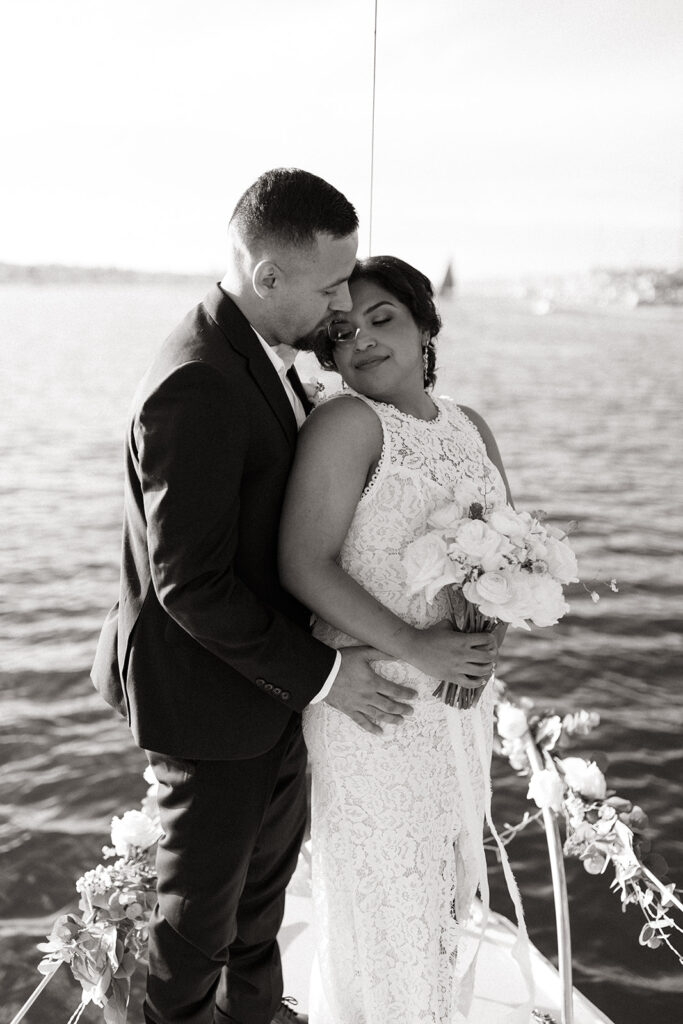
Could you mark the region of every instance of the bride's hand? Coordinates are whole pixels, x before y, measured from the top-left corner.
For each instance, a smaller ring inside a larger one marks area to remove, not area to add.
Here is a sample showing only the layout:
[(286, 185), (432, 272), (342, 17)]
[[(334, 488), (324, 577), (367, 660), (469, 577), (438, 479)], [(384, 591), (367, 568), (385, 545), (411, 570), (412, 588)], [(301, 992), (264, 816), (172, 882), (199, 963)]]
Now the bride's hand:
[(450, 681), (472, 688), (480, 687), (488, 680), (495, 665), (498, 649), (498, 640), (492, 633), (464, 633), (456, 631), (450, 622), (443, 620), (426, 629), (416, 629), (413, 638), (414, 654), (408, 660), (417, 668), (436, 679)]

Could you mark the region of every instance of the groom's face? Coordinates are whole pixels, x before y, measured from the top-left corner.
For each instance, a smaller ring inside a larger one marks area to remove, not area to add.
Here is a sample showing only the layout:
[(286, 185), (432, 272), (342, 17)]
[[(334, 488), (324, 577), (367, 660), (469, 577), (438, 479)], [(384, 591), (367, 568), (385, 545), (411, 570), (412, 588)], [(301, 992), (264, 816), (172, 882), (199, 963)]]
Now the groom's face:
[(311, 349), (312, 338), (337, 315), (350, 311), (352, 304), (348, 287), (348, 280), (355, 266), (358, 239), (355, 233), (340, 239), (326, 234), (319, 234), (314, 245), (293, 251), (287, 263), (277, 310), (277, 328), (283, 342), (301, 349)]

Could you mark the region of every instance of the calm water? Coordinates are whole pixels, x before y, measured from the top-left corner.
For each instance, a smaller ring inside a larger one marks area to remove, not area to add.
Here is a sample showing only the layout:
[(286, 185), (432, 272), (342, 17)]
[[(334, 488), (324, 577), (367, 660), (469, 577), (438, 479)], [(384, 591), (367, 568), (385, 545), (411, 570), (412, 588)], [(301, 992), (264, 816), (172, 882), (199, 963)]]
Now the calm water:
[[(0, 563), (0, 693), (0, 1020), (8, 1021), (37, 982), (35, 947), (60, 911), (72, 902), (75, 878), (98, 860), (112, 814), (136, 805), (144, 791), (142, 754), (92, 690), (87, 676), (101, 619), (116, 596), (122, 484), (121, 455), (128, 401), (154, 349), (184, 312), (202, 296), (202, 286), (4, 286), (0, 292)], [(681, 610), (683, 491), (680, 468), (683, 365), (683, 313), (669, 310), (553, 314), (539, 319), (512, 302), (468, 297), (446, 308), (438, 390), (482, 411), (496, 433), (519, 508), (544, 508), (558, 521), (580, 520), (574, 540), (584, 580), (595, 581), (604, 598), (596, 605), (577, 587), (569, 616), (553, 630), (510, 635), (501, 667), (511, 687), (561, 711), (586, 707), (600, 711), (604, 724), (581, 748), (609, 755), (608, 784), (643, 806), (650, 816), (653, 849), (668, 860), (672, 879), (683, 885)], [(594, 878), (573, 861), (568, 864), (577, 985), (619, 1024), (679, 1021), (683, 1015), (683, 971), (667, 951), (639, 948), (640, 913), (623, 914), (606, 877)], [(554, 927), (543, 835), (529, 832), (510, 847), (534, 940), (548, 955), (554, 954)], [(27, 1020), (66, 1022), (79, 997), (66, 975), (52, 982)], [(525, 806), (525, 784), (500, 763), (495, 766), (498, 822), (518, 820)], [(498, 909), (509, 913), (500, 879), (495, 880)], [(620, 582), (617, 596), (599, 584), (614, 577)]]

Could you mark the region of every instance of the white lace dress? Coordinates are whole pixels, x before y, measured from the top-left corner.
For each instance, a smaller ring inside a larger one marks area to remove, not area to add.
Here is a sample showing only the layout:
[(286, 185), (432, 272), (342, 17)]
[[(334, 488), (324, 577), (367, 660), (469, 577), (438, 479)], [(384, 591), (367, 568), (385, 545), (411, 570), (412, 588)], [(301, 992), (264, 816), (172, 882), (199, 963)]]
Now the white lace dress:
[[(476, 710), (452, 710), (431, 695), (438, 682), (401, 661), (378, 663), (379, 674), (418, 690), (414, 714), (399, 726), (386, 728), (382, 735), (369, 734), (324, 702), (309, 707), (304, 714), (304, 730), (313, 777), (312, 814), (313, 886), (317, 950), (311, 993), (310, 1024), (455, 1024), (466, 1019), (472, 980), (472, 951), (466, 952), (461, 928), (483, 873), (484, 774), (489, 772), (493, 687), (488, 686)], [(438, 416), (425, 422), (386, 404), (362, 398), (380, 417), (384, 439), (380, 463), (360, 500), (340, 554), (340, 566), (383, 604), (414, 626), (425, 627), (449, 615), (443, 594), (429, 607), (422, 596), (408, 596), (401, 558), (407, 545), (426, 532), (429, 514), (453, 497), (454, 489), (463, 482), (478, 487), (479, 494), (506, 498), (502, 478), (488, 458), (480, 435), (468, 417), (448, 398), (437, 399)], [(356, 642), (325, 622), (317, 621), (314, 634), (335, 648)], [(486, 757), (476, 751), (475, 717), (483, 728)]]

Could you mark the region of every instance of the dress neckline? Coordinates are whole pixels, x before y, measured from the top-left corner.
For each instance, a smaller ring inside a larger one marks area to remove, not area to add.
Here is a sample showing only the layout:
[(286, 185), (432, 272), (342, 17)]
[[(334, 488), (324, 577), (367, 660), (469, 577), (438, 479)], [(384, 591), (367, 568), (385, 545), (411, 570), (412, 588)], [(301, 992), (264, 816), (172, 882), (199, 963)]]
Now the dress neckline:
[(414, 422), (427, 425), (438, 425), (443, 421), (444, 415), (444, 408), (440, 401), (434, 396), (429, 396), (431, 399), (436, 409), (436, 415), (431, 419), (427, 419), (404, 412), (391, 403), (373, 399), (352, 389), (347, 389), (350, 393), (375, 405), (382, 406), (402, 418)]

